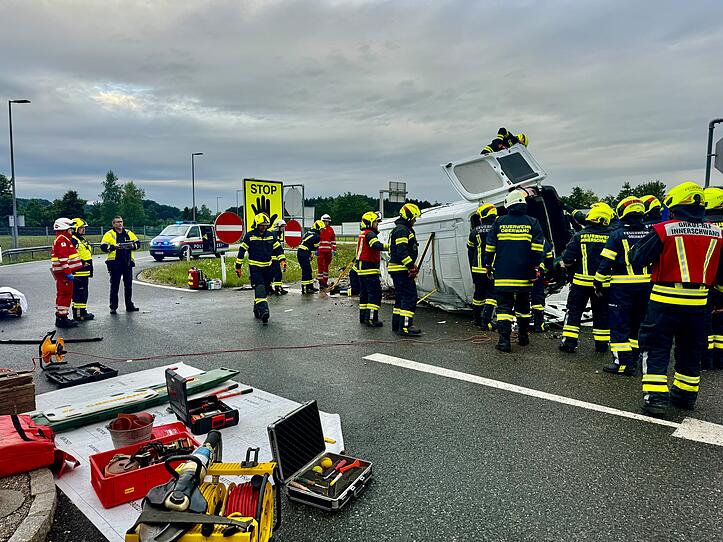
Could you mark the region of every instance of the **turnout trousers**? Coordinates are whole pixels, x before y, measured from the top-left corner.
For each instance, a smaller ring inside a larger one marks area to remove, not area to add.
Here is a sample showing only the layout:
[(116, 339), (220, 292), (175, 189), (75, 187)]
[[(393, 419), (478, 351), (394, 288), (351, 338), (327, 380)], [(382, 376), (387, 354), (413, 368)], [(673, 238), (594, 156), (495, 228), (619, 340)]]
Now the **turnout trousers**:
[(513, 319), (517, 319), (520, 334), (526, 334), (529, 327), (531, 316), (530, 298), (531, 288), (501, 288), (499, 287), (495, 289), (495, 294), (497, 298), (497, 328), (500, 335), (508, 338), (511, 333)]
[(708, 350), (704, 355), (702, 369), (719, 369), (723, 368), (723, 310), (717, 309), (713, 301), (714, 292), (711, 290), (708, 300), (708, 306), (707, 311), (709, 316), (707, 324), (708, 326)]
[(282, 273), (281, 264), (277, 261), (273, 261), (272, 265), (273, 273), (273, 284), (272, 282), (273, 287), (281, 287), (283, 284), (283, 277)]
[(360, 321), (362, 323), (369, 321), (374, 321), (378, 320), (378, 316), (381, 306), (382, 292), (379, 274), (370, 274), (368, 275), (359, 275), (360, 287), (359, 299)]
[(531, 312), (533, 316), (534, 324), (536, 330), (543, 331), (545, 328), (544, 322), (545, 302), (545, 278), (543, 274), (542, 276), (535, 280), (533, 283), (531, 294)]
[(317, 279), (320, 285), (321, 286), (325, 287), (328, 285), (329, 273), (329, 267), (331, 263), (332, 259), (332, 252), (325, 252), (319, 251), (317, 258)]
[(473, 316), (475, 325), (488, 328), (492, 320), (495, 307), (497, 306), (497, 302), (494, 297), (494, 281), (488, 278), (485, 273), (477, 273), (473, 272), (472, 276), (475, 289), (474, 290), (472, 305), (473, 305)]
[(567, 312), (563, 329), (563, 342), (576, 347), (579, 341), (581, 318), (589, 300), (590, 301), (593, 315), (593, 337), (596, 343), (602, 342), (606, 343), (610, 341), (610, 336), (608, 306), (608, 288), (604, 288), (604, 294), (601, 298), (596, 295), (593, 286), (582, 286), (572, 283), (570, 287), (567, 303)]
[[(650, 301), (639, 333), (640, 355), (642, 367), (642, 391), (646, 396), (659, 397), (667, 401), (670, 397), (676, 406), (693, 409), (699, 390), (702, 357), (707, 347), (706, 325), (707, 311), (706, 306), (683, 306)], [(675, 341), (675, 371), (672, 386), (669, 390), (667, 373), (673, 341)]]
[(650, 283), (634, 284), (626, 284), (612, 283), (608, 293), (610, 328), (610, 348), (614, 361), (619, 367), (620, 372), (625, 371), (626, 367), (632, 366), (637, 369), (638, 357), (638, 337), (640, 326), (644, 319), (649, 300), (651, 287)]
[(69, 314), (73, 292), (73, 281), (67, 279), (63, 276), (59, 277), (54, 275), (56, 286), (56, 306), (55, 315), (59, 318), (67, 318)]
[(417, 293), (416, 284), (414, 280), (410, 278), (407, 271), (390, 272), (395, 290), (395, 302), (392, 314), (392, 331), (400, 331), (404, 328), (408, 328), (412, 326), (416, 308), (417, 300)]
[(249, 277), (255, 293), (254, 306), (253, 312), (256, 318), (260, 318), (265, 314), (269, 314), (269, 309), (267, 296), (270, 290), (274, 275), (273, 265), (268, 267), (262, 267), (251, 265), (249, 267)]
[(361, 287), (360, 280), (359, 276), (354, 265), (349, 273), (349, 281), (350, 287), (348, 291), (349, 296), (359, 295)]
[(118, 309), (119, 299), (118, 295), (121, 279), (123, 280), (124, 290), (124, 299), (126, 308), (133, 307), (132, 294), (133, 267), (126, 265), (117, 265), (113, 262), (109, 262), (107, 265), (110, 277), (110, 296), (109, 305), (111, 310)]
[(82, 315), (87, 312), (87, 303), (89, 291), (89, 276), (75, 276), (73, 283), (72, 304), (74, 316), (76, 313)]
[(298, 262), (301, 268), (302, 273), (301, 282), (302, 287), (305, 286), (313, 286), (313, 277), (311, 263), (311, 253), (307, 250), (297, 250), (297, 256)]

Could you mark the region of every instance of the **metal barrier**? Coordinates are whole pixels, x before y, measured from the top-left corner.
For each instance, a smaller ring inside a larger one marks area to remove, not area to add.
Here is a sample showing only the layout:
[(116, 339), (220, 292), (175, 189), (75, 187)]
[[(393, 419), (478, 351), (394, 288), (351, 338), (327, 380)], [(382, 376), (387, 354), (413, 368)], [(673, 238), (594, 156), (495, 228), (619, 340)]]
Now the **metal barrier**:
[[(25, 255), (30, 255), (31, 261), (36, 253), (45, 253), (49, 259), (52, 246), (31, 247), (3, 250), (0, 246), (0, 264), (4, 264), (4, 259), (8, 259), (8, 264), (13, 262), (9, 260)], [(150, 241), (146, 240), (139, 241), (141, 249), (146, 248)], [(95, 248), (99, 248), (102, 243), (90, 243)]]

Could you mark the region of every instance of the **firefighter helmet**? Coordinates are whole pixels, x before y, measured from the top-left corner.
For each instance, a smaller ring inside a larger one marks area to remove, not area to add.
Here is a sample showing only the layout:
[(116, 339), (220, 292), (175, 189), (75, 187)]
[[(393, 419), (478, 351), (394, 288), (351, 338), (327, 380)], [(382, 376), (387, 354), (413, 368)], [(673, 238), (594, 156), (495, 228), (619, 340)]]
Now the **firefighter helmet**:
[(598, 202), (593, 204), (586, 217), (586, 221), (604, 225), (608, 225), (614, 216), (614, 212), (610, 206), (603, 202)]
[(635, 213), (644, 214), (645, 208), (642, 200), (634, 196), (629, 196), (619, 202), (616, 207), (617, 216), (621, 219), (631, 214)]
[(374, 223), (379, 220), (377, 213), (373, 211), (368, 211), (363, 214), (361, 218), (361, 222), (360, 224), (362, 229), (372, 228)]
[(72, 229), (74, 225), (72, 220), (62, 217), (64, 218), (58, 218), (54, 223), (53, 229), (56, 231), (66, 231)]
[(321, 220), (325, 222), (327, 221), (331, 222), (331, 218), (329, 214), (324, 214), (321, 216)]
[(316, 220), (313, 225), (312, 228), (312, 229), (319, 230), (323, 229), (327, 226), (326, 225), (322, 220)]
[(77, 230), (83, 227), (87, 227), (89, 225), (88, 224), (84, 219), (80, 218), (74, 218), (72, 221), (74, 225), (74, 229)]
[(274, 224), (274, 229), (278, 230), (286, 226), (287, 222), (283, 219), (278, 219)]
[(492, 204), (481, 204), (476, 211), (478, 215), (482, 220), (491, 216), (497, 216), (498, 213), (496, 207)]
[(268, 216), (264, 213), (260, 213), (256, 215), (255, 215), (252, 226), (253, 227), (255, 228), (261, 225), (264, 225), (269, 226), (270, 224), (270, 220)]
[(723, 209), (723, 189), (715, 187), (709, 187), (704, 190), (705, 201), (705, 205), (707, 210), (719, 209)]
[(705, 205), (705, 197), (703, 188), (699, 185), (693, 182), (685, 182), (670, 189), (664, 198), (663, 204), (668, 208), (672, 208), (679, 205)]
[(521, 133), (516, 136), (518, 141), (526, 147), (528, 146), (529, 140), (528, 142), (528, 138), (525, 133)]
[(417, 218), (421, 216), (421, 212), (419, 208), (416, 204), (410, 203), (406, 203), (400, 210), (400, 215), (404, 220), (410, 221)]
[(505, 208), (508, 208), (514, 205), (526, 203), (527, 193), (522, 190), (513, 190), (505, 197), (504, 204)]
[(640, 198), (644, 205), (645, 209), (645, 214), (647, 214), (653, 210), (656, 209), (660, 210), (661, 206), (661, 203), (657, 197), (653, 195), (645, 195)]

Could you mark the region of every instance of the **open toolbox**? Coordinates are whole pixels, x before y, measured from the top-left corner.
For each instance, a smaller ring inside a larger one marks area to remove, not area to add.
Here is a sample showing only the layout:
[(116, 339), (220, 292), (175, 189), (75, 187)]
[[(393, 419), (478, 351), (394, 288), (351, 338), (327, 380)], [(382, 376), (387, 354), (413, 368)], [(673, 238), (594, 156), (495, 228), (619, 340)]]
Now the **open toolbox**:
[(189, 400), (187, 390), (187, 379), (181, 376), (171, 369), (166, 369), (165, 375), (170, 406), (178, 419), (188, 426), (194, 435), (206, 434), (213, 429), (220, 429), (237, 425), (239, 420), (239, 412), (226, 404), (213, 394), (195, 399)]
[(117, 506), (144, 497), (151, 488), (167, 482), (171, 479), (171, 475), (167, 470), (162, 461), (158, 463), (119, 474), (106, 475), (106, 468), (113, 459), (119, 455), (132, 456), (151, 442), (159, 442), (165, 445), (180, 439), (187, 439), (191, 447), (195, 447), (199, 444), (188, 432), (184, 424), (176, 422), (154, 428), (150, 440), (120, 448), (94, 454), (89, 457), (89, 461), (91, 472), (91, 483), (102, 505), (106, 508)]
[(268, 426), (269, 439), (274, 459), (277, 463), (279, 479), (283, 484), (289, 499), (323, 509), (334, 511), (341, 508), (364, 491), (373, 476), (372, 463), (352, 456), (327, 452), (319, 411), (316, 401), (310, 401)]
[(67, 365), (56, 364), (52, 364), (47, 367), (43, 366), (46, 378), (53, 383), (62, 388), (98, 381), (118, 376), (118, 370), (112, 368), (97, 362), (94, 362), (76, 367)]

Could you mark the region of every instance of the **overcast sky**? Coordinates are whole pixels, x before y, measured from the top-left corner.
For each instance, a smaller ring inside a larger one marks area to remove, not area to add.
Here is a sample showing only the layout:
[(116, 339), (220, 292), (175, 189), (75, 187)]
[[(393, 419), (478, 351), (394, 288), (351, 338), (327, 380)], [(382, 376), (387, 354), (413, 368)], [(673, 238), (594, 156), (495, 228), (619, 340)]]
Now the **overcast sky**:
[[(663, 180), (667, 183), (703, 179), (708, 120), (723, 115), (723, 1), (619, 1), (315, 1), (74, 1), (0, 0), (0, 98), (33, 100), (31, 105), (13, 105), (18, 196), (55, 198), (71, 187), (90, 200), (96, 199), (106, 170), (113, 169), (122, 180), (136, 180), (151, 199), (180, 206), (190, 205), (190, 152), (205, 152), (196, 162), (197, 200), (215, 210), (217, 195), (223, 207), (235, 205), (235, 190), (244, 176), (305, 184), (309, 195), (333, 195), (347, 191), (375, 194), (391, 179), (406, 180), (411, 197), (443, 201), (458, 200), (438, 164), (477, 154), (501, 125), (530, 136), (530, 149), (562, 194), (577, 184), (603, 194), (616, 191), (623, 181)], [(10, 175), (7, 114), (0, 114), (0, 171)]]

